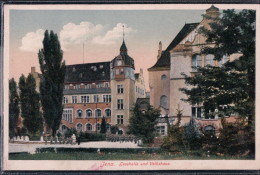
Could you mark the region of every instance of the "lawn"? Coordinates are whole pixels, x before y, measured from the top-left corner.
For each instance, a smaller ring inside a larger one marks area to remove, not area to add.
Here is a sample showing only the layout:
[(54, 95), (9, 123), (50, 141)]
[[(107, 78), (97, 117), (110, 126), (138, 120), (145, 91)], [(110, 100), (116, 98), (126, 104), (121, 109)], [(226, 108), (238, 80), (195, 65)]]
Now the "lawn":
[(237, 157), (227, 156), (205, 155), (201, 156), (184, 154), (179, 154), (161, 153), (157, 154), (153, 153), (154, 154), (130, 153), (101, 153), (103, 154), (84, 152), (75, 152), (59, 153), (47, 152), (45, 153), (39, 153), (33, 154), (25, 153), (13, 154), (9, 154), (9, 159), (12, 160), (223, 160), (221, 159), (229, 160), (234, 159), (239, 160), (239, 159), (243, 160), (247, 159), (251, 160), (255, 158), (253, 157)]

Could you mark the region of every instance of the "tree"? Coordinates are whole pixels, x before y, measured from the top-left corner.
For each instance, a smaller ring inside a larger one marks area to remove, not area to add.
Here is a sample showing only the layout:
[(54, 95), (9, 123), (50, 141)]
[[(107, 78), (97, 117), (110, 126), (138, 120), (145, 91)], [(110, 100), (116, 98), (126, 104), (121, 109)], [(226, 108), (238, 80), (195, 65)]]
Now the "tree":
[(23, 124), (26, 129), (32, 134), (34, 134), (42, 128), (42, 116), (40, 110), (40, 102), (39, 95), (36, 91), (36, 84), (35, 79), (32, 74), (29, 74), (27, 78), (24, 77), (24, 75), (21, 75), (19, 82), (20, 95), (21, 105), (21, 115), (23, 118)]
[(101, 124), (101, 129), (100, 133), (106, 133), (107, 129), (106, 128), (106, 121), (104, 117), (105, 116), (103, 116)]
[(131, 116), (129, 120), (129, 127), (128, 125), (129, 132), (128, 130), (129, 133), (141, 138), (142, 138), (144, 143), (149, 143), (154, 139), (156, 128), (155, 129), (157, 122), (158, 124), (158, 119), (160, 115), (160, 111), (159, 109), (155, 109), (150, 105), (148, 105), (147, 109), (143, 114), (140, 110), (138, 104), (135, 104), (133, 108), (131, 110)]
[(19, 97), (17, 91), (17, 84), (13, 77), (10, 81), (9, 79), (9, 136), (12, 137), (14, 136), (15, 128), (17, 124), (19, 116), (20, 111), (19, 110)]
[(168, 127), (169, 127), (167, 136), (164, 139), (162, 144), (162, 148), (163, 148), (169, 151), (174, 152), (178, 152), (183, 150), (183, 127), (180, 126), (181, 122), (182, 112), (183, 111), (178, 108), (177, 111), (177, 120), (175, 124), (171, 126), (169, 124)]
[(48, 127), (52, 129), (52, 134), (54, 137), (60, 125), (63, 111), (63, 103), (62, 105), (63, 95), (64, 82), (65, 72), (65, 61), (63, 61), (63, 53), (61, 49), (57, 34), (52, 31), (51, 30), (50, 35), (47, 29), (44, 34), (43, 45), (43, 49), (39, 50), (38, 56), (41, 70), (42, 74), (40, 85), (40, 94), (42, 107), (43, 111), (43, 115), (46, 123)]
[[(224, 55), (229, 56), (233, 54), (238, 54), (238, 59), (227, 62), (224, 66), (220, 67), (207, 66), (202, 68), (197, 68), (198, 73), (195, 76), (191, 77), (184, 75), (186, 79), (186, 84), (191, 85), (191, 88), (183, 88), (179, 90), (183, 91), (189, 98), (183, 99), (193, 104), (202, 104), (205, 112), (207, 113), (210, 109), (220, 109), (222, 114), (229, 115), (232, 113), (236, 112), (241, 116), (248, 117), (248, 125), (251, 127), (255, 112), (255, 24), (255, 11), (251, 10), (243, 10), (239, 12), (235, 12), (234, 10), (223, 10), (223, 16), (215, 18), (210, 24), (210, 29), (203, 27), (199, 31), (207, 38), (206, 42), (213, 45), (207, 45), (202, 49), (201, 54), (214, 54), (216, 60), (220, 61)], [(224, 105), (228, 106), (223, 111), (220, 107)]]
[(191, 119), (189, 123), (184, 125), (183, 128), (183, 140), (185, 147), (189, 149), (190, 150), (196, 150), (201, 149), (201, 134), (196, 124), (194, 119)]

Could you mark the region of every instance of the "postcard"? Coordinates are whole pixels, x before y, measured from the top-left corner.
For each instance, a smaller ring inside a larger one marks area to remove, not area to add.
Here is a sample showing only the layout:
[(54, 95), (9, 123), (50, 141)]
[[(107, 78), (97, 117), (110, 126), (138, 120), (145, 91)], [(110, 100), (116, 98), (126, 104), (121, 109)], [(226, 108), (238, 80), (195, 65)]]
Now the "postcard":
[(200, 4), (134, 5), (17, 5), (5, 4), (4, 9), (4, 53), (3, 62), (4, 118), (4, 149), (3, 170), (81, 170), (92, 171), (121, 170), (260, 170), (259, 133), (260, 118), (256, 117), (259, 113), (259, 85), (256, 81), (259, 77), (259, 49), (259, 17), (260, 6), (255, 4)]

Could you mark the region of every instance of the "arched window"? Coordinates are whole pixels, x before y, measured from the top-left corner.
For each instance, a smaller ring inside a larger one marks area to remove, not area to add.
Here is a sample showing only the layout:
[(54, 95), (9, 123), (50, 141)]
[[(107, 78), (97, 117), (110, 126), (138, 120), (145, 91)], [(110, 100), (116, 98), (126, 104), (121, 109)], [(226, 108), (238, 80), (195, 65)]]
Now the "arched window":
[(87, 109), (86, 112), (86, 117), (88, 118), (92, 118), (92, 110), (91, 109)]
[(106, 125), (106, 130), (109, 131), (110, 131), (111, 127), (111, 126), (108, 122)]
[(64, 131), (68, 131), (66, 130), (69, 128), (64, 125), (62, 125), (62, 129), (63, 133)]
[(208, 125), (204, 127), (204, 129), (205, 133), (211, 135), (215, 135), (215, 129), (212, 125)]
[(205, 66), (209, 65), (214, 66), (214, 61), (215, 63), (214, 59), (214, 55), (210, 54), (208, 55), (206, 55), (205, 58)]
[(76, 127), (76, 130), (79, 131), (83, 131), (83, 127), (81, 123), (78, 123)]
[(101, 130), (101, 126), (100, 123), (97, 123), (96, 126), (96, 131), (100, 131)]
[(167, 96), (163, 95), (162, 97), (161, 95), (160, 102), (160, 106), (166, 109), (168, 109), (168, 101)]
[(86, 131), (92, 131), (92, 126), (89, 122), (86, 126)]
[(105, 117), (111, 117), (111, 110), (110, 109), (106, 109), (105, 112)]
[(101, 118), (101, 110), (100, 109), (96, 109), (95, 112), (95, 117), (97, 118)]
[(196, 67), (201, 67), (201, 56), (199, 55), (193, 55), (192, 58), (192, 71), (196, 71), (197, 70)]
[(82, 118), (83, 117), (83, 113), (81, 109), (77, 110), (77, 116), (78, 118)]
[(229, 60), (227, 55), (226, 56), (225, 54), (219, 62), (219, 67), (221, 67)]
[(166, 80), (166, 75), (164, 73), (161, 77), (161, 80)]

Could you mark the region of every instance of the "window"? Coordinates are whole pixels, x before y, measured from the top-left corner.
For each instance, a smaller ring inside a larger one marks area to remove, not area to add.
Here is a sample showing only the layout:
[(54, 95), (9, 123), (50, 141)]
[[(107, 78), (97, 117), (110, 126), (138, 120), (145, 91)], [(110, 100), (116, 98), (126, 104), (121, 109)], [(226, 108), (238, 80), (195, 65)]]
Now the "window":
[(156, 132), (161, 135), (165, 135), (165, 126), (157, 126), (156, 128)]
[(79, 123), (78, 125), (77, 123), (76, 130), (79, 131), (83, 131), (83, 127), (81, 123)]
[(91, 109), (87, 109), (86, 112), (86, 117), (88, 118), (92, 118), (92, 110)]
[(123, 99), (118, 99), (117, 102), (117, 109), (124, 109)]
[(124, 93), (124, 90), (123, 85), (117, 85), (117, 90), (118, 94), (120, 94)]
[(62, 119), (69, 122), (70, 123), (72, 123), (72, 109), (64, 109), (63, 112)]
[(77, 116), (78, 118), (82, 118), (83, 117), (83, 113), (81, 109), (77, 110)]
[(65, 89), (69, 89), (69, 85), (65, 85), (64, 89), (65, 87)]
[(80, 84), (77, 84), (76, 87), (76, 89), (80, 89)]
[(205, 133), (211, 135), (215, 135), (215, 129), (212, 125), (208, 125), (204, 127), (204, 129)]
[(192, 109), (192, 117), (195, 118), (201, 118), (201, 116), (202, 108), (200, 107), (193, 106)]
[(124, 74), (124, 69), (121, 69), (120, 72), (120, 74)]
[(221, 67), (229, 60), (227, 55), (226, 56), (225, 54), (219, 62), (219, 67)]
[(166, 80), (166, 75), (165, 74), (161, 76), (161, 80)]
[(68, 103), (68, 98), (69, 97), (65, 96), (63, 98), (63, 103), (66, 104)]
[(86, 84), (85, 87), (85, 89), (87, 89), (91, 88), (91, 84)]
[(119, 75), (119, 69), (116, 69), (116, 75)]
[(214, 59), (214, 55), (210, 54), (208, 55), (206, 55), (205, 58), (205, 66), (209, 65), (214, 66), (214, 61), (215, 63)]
[(196, 71), (197, 70), (196, 67), (201, 67), (201, 56), (199, 55), (193, 55), (192, 58), (192, 71)]
[(96, 125), (96, 131), (100, 131), (101, 130), (101, 126), (98, 122)]
[(77, 96), (72, 96), (72, 103), (77, 103)]
[(104, 87), (104, 83), (98, 83), (96, 86), (96, 88), (100, 88)]
[(98, 103), (99, 101), (99, 95), (94, 95), (94, 103)]
[(62, 125), (62, 128), (61, 128), (63, 132), (65, 132), (69, 129), (64, 125)]
[(97, 118), (101, 118), (101, 110), (100, 109), (96, 109), (95, 112), (95, 117)]
[(90, 100), (89, 96), (81, 96), (81, 103), (89, 103), (90, 101)]
[(168, 101), (167, 96), (163, 95), (162, 97), (161, 95), (160, 102), (160, 106), (166, 109), (168, 109)]
[(123, 124), (123, 115), (117, 115), (117, 124)]
[(205, 114), (205, 119), (215, 119), (215, 112), (214, 114), (215, 110), (214, 108), (209, 109), (208, 107), (205, 107), (204, 116)]
[(111, 95), (103, 95), (103, 102), (111, 102)]
[(109, 83), (108, 82), (106, 83), (105, 84), (106, 89), (108, 86), (109, 88)]
[(105, 112), (105, 117), (111, 117), (111, 110), (110, 109), (106, 109)]
[(111, 126), (108, 122), (106, 125), (106, 130), (109, 131), (110, 131), (111, 127)]
[(86, 126), (86, 131), (92, 131), (92, 126), (89, 122)]

